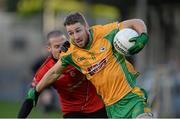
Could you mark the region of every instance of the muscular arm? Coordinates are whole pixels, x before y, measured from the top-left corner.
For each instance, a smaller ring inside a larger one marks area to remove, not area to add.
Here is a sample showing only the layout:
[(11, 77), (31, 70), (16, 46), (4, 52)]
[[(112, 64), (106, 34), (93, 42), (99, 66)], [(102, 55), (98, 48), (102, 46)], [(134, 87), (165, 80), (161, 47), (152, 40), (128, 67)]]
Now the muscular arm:
[(131, 20), (126, 20), (121, 22), (121, 23), (118, 24), (123, 26), (123, 28), (131, 28), (135, 30), (140, 34), (143, 33), (147, 33), (147, 28), (143, 20), (139, 19), (129, 19)]
[(56, 81), (60, 76), (62, 74), (62, 70), (66, 67), (63, 67), (61, 64), (61, 60), (57, 60), (59, 61), (46, 73), (38, 84), (37, 83), (36, 90), (38, 92), (40, 92), (44, 89), (49, 85)]
[(128, 53), (131, 55), (133, 55), (141, 51), (147, 43), (149, 38), (148, 38), (146, 25), (145, 24), (141, 19), (131, 19), (129, 20), (124, 21), (120, 23), (119, 24), (119, 28), (131, 28), (138, 32), (139, 35), (136, 37), (129, 39), (130, 42), (134, 42), (135, 44), (131, 47), (128, 49)]

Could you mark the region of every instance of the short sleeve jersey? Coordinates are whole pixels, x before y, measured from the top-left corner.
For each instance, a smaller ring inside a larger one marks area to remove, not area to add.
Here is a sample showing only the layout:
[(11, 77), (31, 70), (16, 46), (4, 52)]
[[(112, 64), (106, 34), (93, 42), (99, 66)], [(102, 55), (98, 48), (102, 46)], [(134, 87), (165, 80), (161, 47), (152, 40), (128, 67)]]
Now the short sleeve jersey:
[(90, 28), (89, 33), (89, 42), (86, 48), (83, 49), (76, 46), (72, 44), (68, 52), (64, 53), (62, 59), (62, 65), (65, 66), (69, 64), (73, 65), (75, 67), (80, 71), (86, 75), (87, 77), (93, 84), (96, 88), (97, 92), (101, 95), (106, 105), (107, 106), (112, 104), (123, 98), (126, 94), (130, 92), (135, 85), (136, 78), (138, 73), (137, 73), (132, 65), (126, 60), (124, 56), (123, 56), (116, 52), (113, 46), (113, 39), (116, 33), (123, 28), (123, 25), (116, 22), (115, 22), (102, 26), (104, 25), (97, 25)]

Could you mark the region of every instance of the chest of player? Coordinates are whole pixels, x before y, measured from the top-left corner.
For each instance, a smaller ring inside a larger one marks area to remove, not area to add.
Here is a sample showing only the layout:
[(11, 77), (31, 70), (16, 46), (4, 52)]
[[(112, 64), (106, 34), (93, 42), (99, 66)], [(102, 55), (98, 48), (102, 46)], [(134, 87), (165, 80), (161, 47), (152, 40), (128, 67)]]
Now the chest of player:
[(81, 69), (82, 71), (87, 73), (88, 71), (88, 73), (94, 70), (99, 70), (104, 67), (107, 62), (108, 64), (108, 60), (109, 61), (111, 57), (113, 52), (112, 51), (112, 46), (110, 42), (108, 40), (104, 39), (100, 39), (92, 43), (91, 47), (89, 48), (91, 49), (81, 49), (76, 51), (78, 52), (74, 52), (72, 56), (72, 58), (76, 65), (77, 65), (82, 68)]

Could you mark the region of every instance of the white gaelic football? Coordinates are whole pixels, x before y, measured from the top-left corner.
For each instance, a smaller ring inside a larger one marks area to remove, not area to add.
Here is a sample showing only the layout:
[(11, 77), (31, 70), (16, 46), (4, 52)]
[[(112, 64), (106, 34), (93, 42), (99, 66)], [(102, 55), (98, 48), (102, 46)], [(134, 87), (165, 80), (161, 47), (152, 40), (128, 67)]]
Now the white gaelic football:
[(123, 28), (125, 29), (121, 29), (115, 36), (113, 42), (114, 47), (117, 52), (121, 54), (126, 55), (128, 54), (128, 49), (134, 45), (136, 43), (132, 42), (129, 42), (130, 39), (134, 37), (137, 37), (138, 35), (138, 33), (134, 30), (130, 28)]

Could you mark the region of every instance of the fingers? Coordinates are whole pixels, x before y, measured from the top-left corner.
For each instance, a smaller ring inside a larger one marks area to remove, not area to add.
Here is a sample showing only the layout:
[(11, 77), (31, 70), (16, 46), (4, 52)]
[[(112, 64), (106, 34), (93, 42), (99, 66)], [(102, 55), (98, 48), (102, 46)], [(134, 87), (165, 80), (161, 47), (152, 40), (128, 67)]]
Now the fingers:
[(140, 51), (142, 50), (140, 49), (136, 49), (134, 50), (129, 54), (133, 55), (136, 54)]
[(62, 46), (61, 49), (62, 52), (67, 52), (68, 48), (67, 48), (64, 46)]
[(66, 41), (60, 49), (60, 51), (65, 52), (67, 52), (69, 47), (70, 47), (70, 45), (69, 41)]
[(35, 91), (34, 88), (30, 88), (27, 94), (27, 99), (34, 99), (34, 95)]
[(147, 34), (143, 33), (139, 36), (137, 37), (135, 37), (130, 39), (129, 42), (135, 42), (135, 45), (133, 46), (128, 50), (130, 55), (136, 54), (137, 53), (141, 51), (144, 47), (147, 42), (148, 42), (148, 38)]
[(69, 48), (70, 46), (69, 40), (68, 42), (67, 40), (64, 44), (65, 47)]
[(37, 92), (35, 88), (30, 88), (32, 89), (28, 89), (30, 90), (28, 91), (26, 99), (30, 99), (34, 101), (33, 102), (34, 106), (36, 106), (38, 99), (38, 98), (40, 94), (40, 93)]
[(131, 55), (135, 54), (139, 52), (143, 49), (144, 45), (143, 45), (139, 43), (140, 44), (137, 44), (131, 47), (128, 51), (130, 55)]
[(131, 42), (136, 42), (137, 38), (138, 37), (133, 37), (135, 38), (132, 38), (128, 41)]
[(127, 52), (133, 52), (136, 48), (138, 46), (135, 45), (133, 46), (127, 50), (129, 51)]

